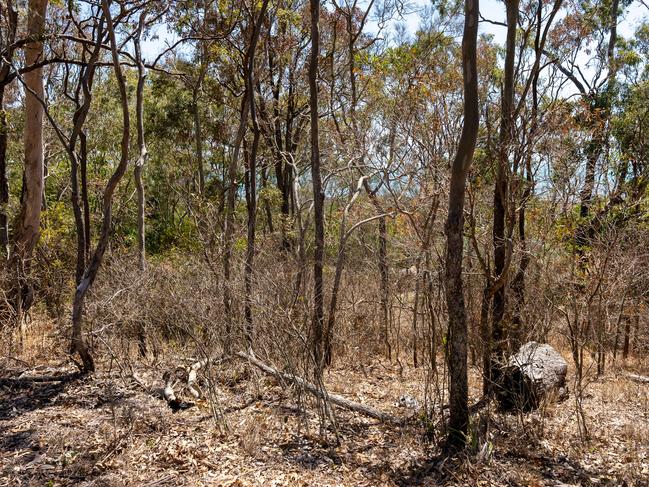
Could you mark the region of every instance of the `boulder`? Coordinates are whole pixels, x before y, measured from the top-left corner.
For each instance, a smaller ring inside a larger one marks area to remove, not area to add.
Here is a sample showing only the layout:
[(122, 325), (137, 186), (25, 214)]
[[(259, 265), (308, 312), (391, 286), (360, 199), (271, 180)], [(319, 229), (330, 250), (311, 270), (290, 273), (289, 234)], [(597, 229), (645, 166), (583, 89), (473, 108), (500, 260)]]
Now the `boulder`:
[(506, 410), (519, 410), (528, 411), (538, 408), (542, 401), (556, 399), (565, 399), (567, 395), (566, 379), (567, 369), (567, 362), (551, 345), (534, 342), (528, 342), (522, 346), (516, 354), (510, 357), (506, 365), (501, 369), (496, 388), (496, 397), (502, 408)]

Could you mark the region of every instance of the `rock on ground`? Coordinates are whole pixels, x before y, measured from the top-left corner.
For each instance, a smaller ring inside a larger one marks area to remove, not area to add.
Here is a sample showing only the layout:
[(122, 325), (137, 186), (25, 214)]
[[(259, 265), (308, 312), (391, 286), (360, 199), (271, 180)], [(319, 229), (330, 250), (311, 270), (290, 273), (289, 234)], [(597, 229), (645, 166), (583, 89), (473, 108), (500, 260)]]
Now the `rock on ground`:
[(567, 395), (566, 379), (567, 369), (567, 362), (551, 345), (534, 342), (529, 342), (520, 347), (518, 352), (509, 358), (507, 365), (502, 369), (500, 379), (496, 388), (496, 396), (502, 408), (508, 410), (514, 409), (528, 411), (535, 409), (546, 399), (555, 398), (564, 399)]

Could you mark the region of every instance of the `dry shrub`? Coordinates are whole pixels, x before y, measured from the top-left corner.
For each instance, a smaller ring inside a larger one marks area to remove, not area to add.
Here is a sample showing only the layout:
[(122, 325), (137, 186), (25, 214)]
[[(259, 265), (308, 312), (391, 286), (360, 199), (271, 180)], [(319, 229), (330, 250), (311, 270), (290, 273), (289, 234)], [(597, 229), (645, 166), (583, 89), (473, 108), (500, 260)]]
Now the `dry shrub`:
[(95, 337), (103, 341), (120, 347), (124, 353), (131, 354), (140, 337), (144, 336), (155, 355), (162, 353), (168, 348), (188, 349), (198, 346), (211, 347), (224, 341), (224, 319), (217, 280), (199, 260), (191, 258), (160, 262), (150, 261), (145, 272), (139, 269), (135, 255), (113, 256), (103, 268), (98, 278), (86, 310), (87, 322)]

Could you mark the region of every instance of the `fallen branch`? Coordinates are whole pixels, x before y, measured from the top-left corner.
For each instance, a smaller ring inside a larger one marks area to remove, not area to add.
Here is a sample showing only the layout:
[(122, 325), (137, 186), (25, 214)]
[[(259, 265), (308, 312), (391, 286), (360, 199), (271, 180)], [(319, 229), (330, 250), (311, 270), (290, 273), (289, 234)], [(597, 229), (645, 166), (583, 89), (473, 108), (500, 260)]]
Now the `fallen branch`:
[(630, 373), (624, 373), (624, 376), (630, 380), (637, 383), (645, 384), (649, 384), (649, 377)]
[(256, 367), (270, 375), (272, 375), (294, 384), (316, 396), (327, 400), (331, 403), (343, 408), (386, 422), (390, 422), (394, 423), (399, 422), (398, 418), (386, 413), (372, 407), (351, 401), (341, 396), (323, 391), (311, 383), (297, 376), (280, 371), (262, 362), (255, 357), (243, 352), (237, 352), (237, 356), (247, 361)]
[(27, 376), (15, 378), (0, 378), (0, 386), (18, 386), (22, 387), (32, 385), (37, 383), (60, 382), (68, 382), (77, 378), (81, 375), (77, 372), (55, 376)]

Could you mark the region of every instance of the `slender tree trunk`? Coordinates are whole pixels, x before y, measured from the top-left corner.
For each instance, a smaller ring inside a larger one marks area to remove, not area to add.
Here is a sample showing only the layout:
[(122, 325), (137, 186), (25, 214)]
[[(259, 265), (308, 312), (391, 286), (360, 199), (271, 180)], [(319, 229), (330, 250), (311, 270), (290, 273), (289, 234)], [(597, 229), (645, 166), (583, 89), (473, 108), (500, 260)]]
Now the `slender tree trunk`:
[(225, 315), (226, 319), (225, 326), (226, 337), (224, 343), (226, 352), (229, 351), (232, 339), (233, 312), (232, 307), (231, 273), (234, 237), (234, 225), (235, 207), (237, 187), (237, 173), (239, 162), (241, 144), (245, 135), (249, 108), (247, 92), (241, 102), (239, 126), (237, 132), (233, 152), (229, 162), (228, 171), (228, 179), (227, 202), (225, 210), (224, 231), (224, 241), (223, 264), (224, 273), (223, 286), (223, 302)]
[[(501, 121), (500, 128), (498, 162), (494, 192), (493, 226), (494, 270), (496, 279), (501, 278), (507, 271), (507, 250), (508, 244), (505, 231), (508, 201), (510, 164), (509, 159), (514, 126), (513, 116), (514, 86), (514, 74), (516, 47), (516, 34), (518, 19), (518, 0), (506, 0), (507, 24), (506, 54), (504, 69), (504, 84), (501, 102)], [(507, 285), (503, 284), (496, 289), (492, 299), (492, 357), (490, 365), (489, 379), (495, 383), (498, 379), (498, 369), (504, 359), (506, 352), (508, 335), (504, 321)]]
[(586, 147), (586, 163), (584, 181), (580, 194), (580, 217), (581, 221), (576, 231), (576, 240), (578, 254), (583, 255), (585, 249), (590, 243), (593, 231), (593, 226), (589, 220), (595, 185), (597, 162), (604, 151), (608, 135), (607, 130), (607, 125), (611, 112), (611, 107), (615, 90), (617, 69), (617, 65), (614, 57), (617, 38), (617, 27), (619, 4), (619, 0), (612, 0), (610, 9), (609, 40), (607, 50), (608, 66), (607, 85), (604, 94), (591, 96), (591, 115), (593, 119), (593, 134), (590, 141)]
[(95, 371), (94, 361), (83, 339), (82, 330), (83, 311), (86, 294), (91, 288), (96, 278), (109, 242), (112, 219), (112, 205), (114, 192), (125, 173), (128, 165), (130, 136), (130, 119), (126, 83), (120, 65), (117, 42), (109, 6), (109, 0), (102, 0), (102, 8), (109, 35), (113, 65), (119, 89), (122, 112), (123, 124), (120, 160), (118, 165), (108, 182), (103, 193), (103, 215), (101, 229), (96, 248), (90, 260), (83, 277), (76, 290), (73, 302), (71, 351), (78, 353), (82, 360), (82, 371), (86, 373)]
[(252, 288), (252, 281), (254, 268), (255, 246), (255, 237), (257, 206), (256, 185), (257, 187), (256, 162), (261, 131), (258, 122), (254, 95), (255, 75), (255, 59), (256, 47), (260, 33), (262, 22), (266, 14), (269, 0), (264, 0), (259, 15), (255, 24), (248, 55), (248, 61), (246, 77), (247, 92), (249, 99), (249, 109), (253, 132), (253, 139), (247, 173), (246, 197), (247, 207), (247, 244), (244, 274), (245, 299), (244, 304), (245, 333), (248, 346), (252, 350), (253, 342)]
[[(83, 277), (90, 255), (90, 214), (87, 185), (87, 140), (83, 127), (91, 105), (92, 95), (91, 91), (97, 62), (100, 55), (102, 37), (104, 33), (104, 23), (103, 18), (96, 33), (96, 38), (94, 48), (87, 63), (83, 68), (75, 94), (76, 109), (73, 118), (73, 129), (67, 144), (66, 150), (70, 161), (71, 173), (71, 198), (77, 238), (77, 256), (75, 278), (75, 285), (79, 285)], [(59, 130), (56, 131), (65, 146), (67, 142), (62, 138)], [(79, 142), (79, 153), (76, 152), (77, 138)], [(81, 177), (81, 193), (79, 187), (79, 172)], [(83, 102), (80, 101), (80, 93), (83, 93)]]
[(88, 166), (87, 151), (87, 135), (82, 131), (79, 135), (80, 148), (79, 161), (80, 174), (81, 192), (81, 201), (83, 209), (83, 223), (84, 237), (83, 241), (85, 246), (84, 250), (85, 262), (89, 259), (91, 244), (91, 223), (89, 199), (88, 186), (88, 179), (87, 170)]
[[(85, 238), (86, 234), (83, 216), (79, 196), (79, 165), (77, 156), (74, 150), (74, 146), (72, 146), (70, 161), (71, 171), (70, 175), (71, 179), (71, 201), (72, 205), (77, 237), (77, 254), (76, 259), (75, 282), (76, 286), (81, 282), (86, 266), (87, 252), (86, 254), (87, 243)], [(79, 107), (75, 113), (74, 120), (74, 125), (80, 124), (79, 119), (81, 108)]]
[[(16, 289), (13, 297), (17, 311), (18, 323), (22, 323), (22, 313), (28, 309), (31, 299), (27, 299), (33, 292), (27, 280), (33, 251), (38, 242), (43, 188), (43, 124), (44, 108), (40, 101), (44, 99), (44, 88), (42, 76), (42, 67), (23, 74), (26, 88), (25, 101), (24, 154), (23, 188), (20, 213), (15, 225), (13, 246), (9, 262), (9, 268), (16, 272)], [(43, 43), (40, 37), (43, 33), (48, 0), (30, 0), (28, 5), (27, 34), (34, 39), (25, 45), (25, 65), (32, 65), (43, 59)]]
[[(274, 228), (272, 218), (272, 210), (270, 202), (268, 199), (264, 199), (264, 209), (266, 218), (267, 230), (270, 234), (274, 234)], [(268, 189), (268, 168), (265, 166), (261, 166), (261, 184), (263, 189)]]
[(145, 197), (145, 189), (142, 175), (144, 166), (148, 157), (148, 153), (145, 139), (144, 122), (144, 89), (146, 78), (146, 72), (141, 53), (140, 41), (146, 18), (146, 11), (140, 15), (138, 30), (137, 34), (134, 39), (134, 43), (137, 63), (138, 80), (136, 90), (136, 109), (137, 139), (139, 151), (139, 157), (135, 164), (134, 173), (138, 202), (137, 223), (138, 264), (141, 271), (146, 269), (145, 215), (146, 200)]
[(532, 192), (532, 182), (531, 153), (526, 160), (526, 186), (522, 194), (518, 214), (518, 232), (521, 255), (518, 268), (516, 274), (512, 280), (511, 287), (514, 300), (514, 306), (510, 334), (510, 340), (515, 347), (520, 345), (523, 340), (523, 319), (522, 315), (525, 304), (525, 280), (526, 274), (530, 261), (530, 255), (527, 248), (526, 225), (526, 206)]
[(482, 344), (483, 348), (482, 352), (483, 366), (483, 395), (487, 396), (491, 393), (492, 383), (490, 374), (492, 369), (491, 364), (492, 357), (491, 342), (491, 328), (489, 320), (489, 312), (491, 305), (492, 295), (488, 278), (483, 290), (480, 311), (480, 331)]
[(419, 365), (418, 348), (419, 333), (418, 330), (419, 306), (421, 282), (419, 275), (420, 275), (420, 258), (416, 264), (415, 285), (415, 290), (413, 306), (412, 326), (413, 340), (413, 365), (416, 369)]
[(9, 191), (6, 158), (8, 134), (8, 127), (5, 109), (4, 108), (4, 84), (0, 88), (0, 249), (3, 255), (3, 260), (7, 259), (9, 255), (9, 237), (7, 207), (9, 200)]
[(464, 208), (466, 180), (473, 158), (477, 137), (479, 122), (477, 65), (477, 40), (479, 9), (479, 0), (465, 0), (465, 15), (462, 45), (462, 59), (464, 90), (464, 123), (456, 155), (451, 170), (448, 213), (446, 225), (447, 246), (446, 255), (446, 297), (449, 321), (449, 351), (448, 356), (450, 376), (450, 409), (448, 447), (452, 449), (462, 448), (465, 444), (469, 420), (468, 399), (467, 356), (467, 323), (462, 274), (463, 248)]
[(631, 319), (629, 316), (625, 316), (624, 319), (625, 322), (624, 329), (623, 347), (622, 354), (623, 361), (627, 360), (629, 353), (630, 345)]
[(389, 269), (387, 259), (387, 224), (386, 217), (382, 216), (379, 220), (378, 224), (379, 232), (379, 255), (378, 259), (380, 279), (380, 295), (381, 309), (382, 331), (382, 341), (383, 341), (387, 358), (391, 361), (392, 355), (389, 333), (390, 324), (389, 301)]
[[(6, 78), (10, 70), (10, 63), (13, 59), (14, 49), (9, 48), (4, 56), (9, 62), (5, 62), (5, 59), (0, 59), (0, 245), (4, 260), (9, 259), (10, 255), (9, 224), (7, 211), (7, 207), (9, 202), (9, 190), (6, 160), (7, 153), (8, 131), (7, 115), (5, 110), (4, 101), (6, 82)], [(7, 46), (12, 45), (15, 40), (18, 21), (18, 15), (12, 1), (6, 2), (6, 31), (4, 40)]]
[(312, 327), (312, 350), (316, 365), (316, 373), (320, 376), (323, 366), (323, 338), (324, 316), (323, 279), (324, 253), (324, 193), (322, 183), (320, 163), (318, 104), (318, 61), (320, 46), (319, 22), (320, 10), (320, 0), (310, 0), (311, 40), (311, 49), (308, 72), (309, 90), (311, 158), (311, 169), (314, 203), (315, 244), (314, 255), (314, 305)]

